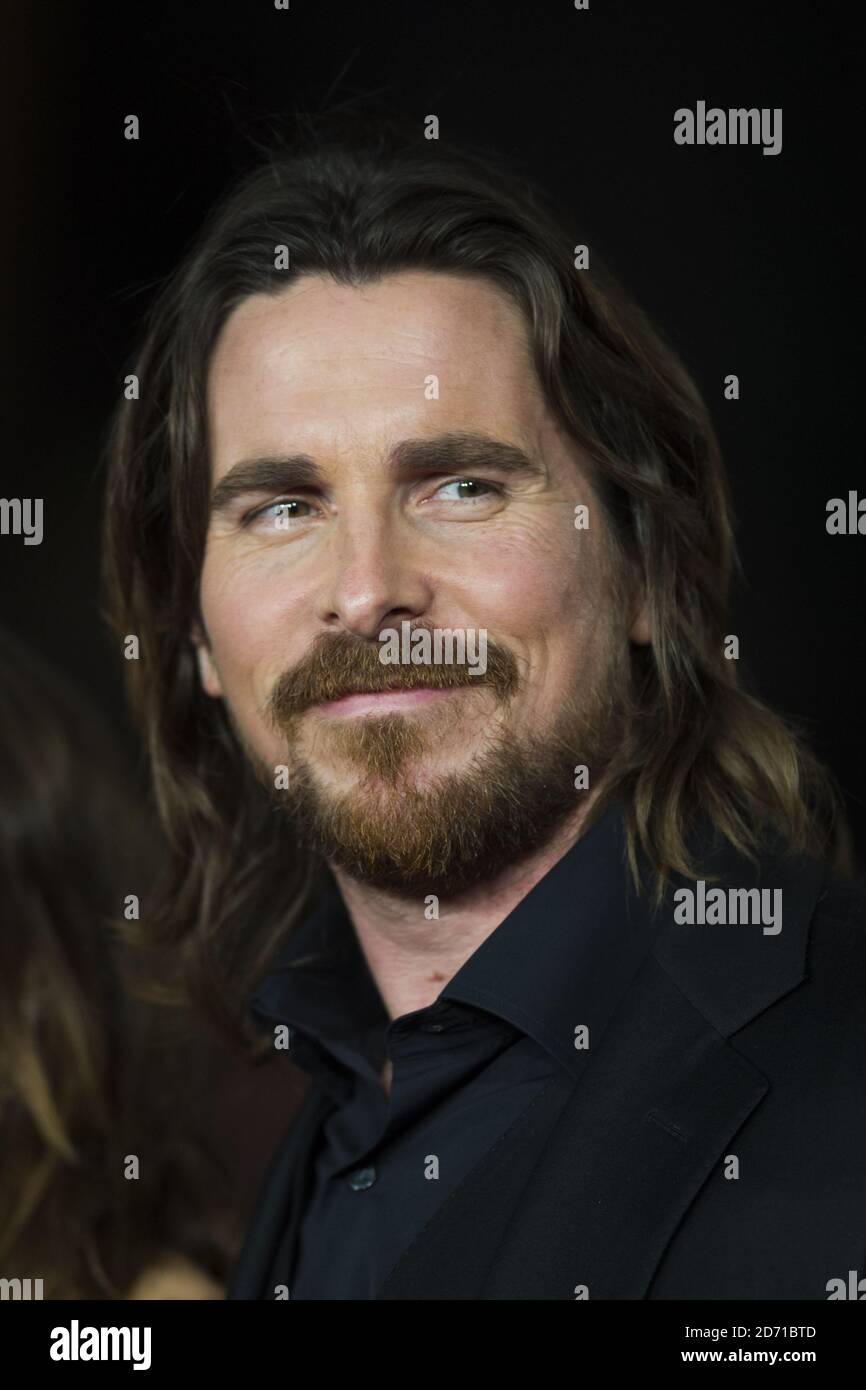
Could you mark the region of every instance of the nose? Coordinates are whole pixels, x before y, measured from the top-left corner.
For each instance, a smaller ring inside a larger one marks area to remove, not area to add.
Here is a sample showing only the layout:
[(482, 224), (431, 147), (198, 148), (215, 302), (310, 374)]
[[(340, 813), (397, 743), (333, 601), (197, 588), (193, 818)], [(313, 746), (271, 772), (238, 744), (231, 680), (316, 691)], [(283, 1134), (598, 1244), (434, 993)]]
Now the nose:
[(417, 536), (408, 535), (397, 519), (373, 515), (369, 510), (360, 522), (343, 521), (336, 526), (329, 547), (327, 576), (321, 590), (318, 616), (323, 625), (333, 630), (342, 630), (369, 640), (376, 640), (383, 629), (405, 620), (418, 620), (429, 608), (432, 601), (432, 587), (419, 562)]

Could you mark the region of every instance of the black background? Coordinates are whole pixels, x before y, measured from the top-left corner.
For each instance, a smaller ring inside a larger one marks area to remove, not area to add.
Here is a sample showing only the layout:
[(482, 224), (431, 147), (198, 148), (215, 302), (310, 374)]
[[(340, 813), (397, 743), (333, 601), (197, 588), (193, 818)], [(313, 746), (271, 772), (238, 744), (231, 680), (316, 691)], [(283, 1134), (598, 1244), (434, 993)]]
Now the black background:
[[(862, 185), (862, 59), (843, 6), (734, 0), (726, 4), (596, 0), (582, 13), (569, 0), (517, 3), (293, 0), (285, 13), (268, 0), (188, 4), (7, 5), (4, 20), (5, 251), (3, 496), (44, 497), (45, 537), (40, 547), (0, 536), (3, 621), (84, 684), (117, 725), (124, 725), (119, 658), (97, 616), (100, 451), (139, 317), (225, 182), (255, 159), (250, 143), (298, 102), (313, 109), (363, 94), (419, 120), (436, 113), (443, 143), (467, 139), (515, 154), (571, 211), (575, 239), (596, 248), (679, 349), (709, 401), (730, 471), (746, 583), (737, 594), (731, 630), (741, 635), (741, 663), (764, 699), (801, 722), (844, 786), (861, 864), (866, 836), (862, 651), (866, 537), (826, 534), (826, 500), (866, 486), (862, 455), (862, 327), (855, 294), (864, 237), (853, 210)], [(709, 106), (783, 107), (783, 152), (765, 157), (760, 146), (679, 148), (673, 142), (673, 112), (702, 100)], [(142, 121), (139, 142), (123, 139), (123, 119), (132, 112)], [(724, 401), (723, 378), (739, 375), (741, 400)]]

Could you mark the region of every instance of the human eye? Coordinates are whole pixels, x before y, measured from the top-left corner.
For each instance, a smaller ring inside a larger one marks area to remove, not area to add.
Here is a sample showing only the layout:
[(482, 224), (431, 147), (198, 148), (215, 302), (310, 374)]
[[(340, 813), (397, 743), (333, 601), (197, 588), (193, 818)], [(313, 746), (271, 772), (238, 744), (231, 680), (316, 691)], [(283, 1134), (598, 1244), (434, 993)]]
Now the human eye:
[[(275, 529), (289, 529), (293, 521), (306, 520), (311, 513), (312, 508), (311, 503), (300, 498), (287, 497), (278, 499), (246, 512), (241, 520), (244, 528), (269, 524)], [(307, 507), (307, 512), (300, 511)]]
[(458, 478), (449, 480), (436, 489), (434, 496), (442, 496), (444, 489), (455, 488), (459, 490), (456, 494), (452, 493), (450, 497), (444, 500), (476, 502), (502, 495), (502, 489), (496, 484), (484, 480), (472, 478)]

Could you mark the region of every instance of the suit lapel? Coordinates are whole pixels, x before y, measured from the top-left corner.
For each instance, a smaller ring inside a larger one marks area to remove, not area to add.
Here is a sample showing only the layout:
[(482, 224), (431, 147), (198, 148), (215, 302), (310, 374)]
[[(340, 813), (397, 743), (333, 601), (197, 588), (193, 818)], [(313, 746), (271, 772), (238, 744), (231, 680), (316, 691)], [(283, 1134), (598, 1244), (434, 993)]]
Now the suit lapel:
[(672, 1236), (702, 1186), (726, 1153), (731, 1140), (770, 1088), (767, 1079), (718, 1034), (681, 994), (655, 961), (650, 961), (599, 1055), (575, 1093), (516, 1214), (506, 1242), (484, 1286), (483, 1298), (644, 1298)]
[(376, 1297), (380, 1299), (479, 1299), (512, 1213), (519, 1202), (520, 1195), (537, 1166), (545, 1144), (577, 1084), (564, 1071), (546, 1084), (543, 1090), (446, 1201), (404, 1253)]
[(563, 1073), (526, 1112), (448, 1200), (397, 1265), (378, 1295), (382, 1299), (491, 1298), (574, 1299), (581, 1285), (589, 1298), (642, 1298), (681, 1217), (735, 1133), (769, 1088), (766, 1079), (718, 1035), (651, 959), (625, 998), (597, 1056), (577, 1081)]
[(825, 870), (815, 862), (767, 856), (755, 872), (743, 861), (722, 852), (714, 865), (724, 882), (782, 887), (785, 901), (785, 931), (770, 938), (751, 925), (676, 926), (668, 904), (665, 926), (616, 1010), (598, 1048), (577, 1077), (561, 1074), (466, 1178), (400, 1259), (378, 1296), (385, 1299), (644, 1298), (671, 1239), (695, 1197), (725, 1155), (735, 1135), (769, 1090), (769, 1081), (727, 1038), (805, 978), (808, 929)]

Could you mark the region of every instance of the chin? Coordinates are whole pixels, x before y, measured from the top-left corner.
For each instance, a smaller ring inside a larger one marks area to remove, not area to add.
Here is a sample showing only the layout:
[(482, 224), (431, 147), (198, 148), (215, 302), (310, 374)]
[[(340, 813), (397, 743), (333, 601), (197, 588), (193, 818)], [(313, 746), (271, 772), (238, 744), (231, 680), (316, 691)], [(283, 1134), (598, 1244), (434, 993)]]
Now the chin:
[(337, 794), (371, 791), (381, 791), (396, 798), (403, 790), (423, 791), (439, 786), (445, 778), (466, 775), (474, 760), (464, 752), (455, 751), (451, 756), (425, 756), (412, 758), (403, 766), (390, 772), (346, 763), (332, 764), (325, 770), (319, 765), (314, 772), (322, 790)]

